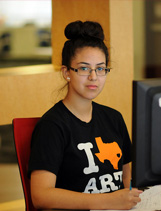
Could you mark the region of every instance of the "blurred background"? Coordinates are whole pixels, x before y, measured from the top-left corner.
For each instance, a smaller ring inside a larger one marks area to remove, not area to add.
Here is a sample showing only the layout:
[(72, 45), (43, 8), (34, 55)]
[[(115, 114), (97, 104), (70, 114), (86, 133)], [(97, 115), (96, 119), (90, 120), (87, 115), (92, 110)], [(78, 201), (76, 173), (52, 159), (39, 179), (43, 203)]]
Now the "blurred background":
[[(22, 0), (1, 0), (0, 3), (0, 65), (1, 91), (0, 96), (1, 106), (0, 110), (4, 112), (4, 116), (11, 111), (6, 108), (5, 112), (2, 103), (6, 104), (10, 99), (9, 94), (7, 97), (7, 90), (10, 85), (10, 81), (3, 81), (1, 72), (3, 69), (5, 75), (10, 75), (7, 68), (17, 67), (21, 67), (30, 65), (51, 64), (52, 51), (51, 44), (51, 22), (52, 8), (50, 0), (40, 1)], [(3, 116), (1, 112), (0, 118), (1, 120), (0, 129), (0, 210), (5, 210), (12, 209), (18, 211), (19, 209), (25, 211), (24, 200), (18, 201), (20, 199), (24, 199), (19, 172), (14, 144), (12, 128), (12, 119), (6, 122), (3, 121)], [(11, 81), (11, 90), (10, 94), (13, 95), (14, 90), (14, 85)], [(19, 202), (17, 205), (11, 202), (15, 200)], [(8, 100), (4, 99), (3, 96), (4, 94)], [(9, 201), (9, 204), (4, 204)]]
[(150, 78), (161, 77), (161, 1), (159, 0), (145, 0), (141, 1), (135, 0), (133, 2), (133, 9), (134, 37), (134, 70), (135, 68), (134, 74), (135, 78)]
[(7, 1), (2, 0), (0, 3), (0, 68), (5, 67), (10, 67), (17, 66), (38, 64), (51, 63), (51, 12), (52, 14), (51, 2), (50, 0), (42, 1), (30, 1), (32, 0), (25, 1), (5, 0)]

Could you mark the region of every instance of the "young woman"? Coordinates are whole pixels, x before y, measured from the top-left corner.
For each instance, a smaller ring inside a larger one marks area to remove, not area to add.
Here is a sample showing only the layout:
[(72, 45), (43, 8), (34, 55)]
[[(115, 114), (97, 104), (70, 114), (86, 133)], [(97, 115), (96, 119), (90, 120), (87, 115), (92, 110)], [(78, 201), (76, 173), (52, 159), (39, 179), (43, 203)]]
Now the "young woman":
[(111, 108), (96, 103), (92, 101), (102, 90), (109, 72), (108, 63), (108, 51), (104, 41), (104, 34), (101, 26), (99, 23), (87, 21), (85, 22), (78, 21), (68, 24), (65, 30), (65, 34), (68, 40), (65, 42), (62, 54), (62, 72), (65, 79), (68, 83), (68, 92), (65, 98), (52, 107), (41, 119), (37, 125), (33, 134), (31, 153), (29, 164), (29, 174), (31, 177), (31, 191), (33, 203), (35, 207), (43, 209), (84, 209), (89, 210), (96, 209), (129, 209), (136, 205), (140, 200), (139, 195), (141, 192), (136, 189), (129, 190), (131, 176), (129, 162), (131, 161), (130, 154), (131, 143), (129, 137), (123, 118), (119, 112)]

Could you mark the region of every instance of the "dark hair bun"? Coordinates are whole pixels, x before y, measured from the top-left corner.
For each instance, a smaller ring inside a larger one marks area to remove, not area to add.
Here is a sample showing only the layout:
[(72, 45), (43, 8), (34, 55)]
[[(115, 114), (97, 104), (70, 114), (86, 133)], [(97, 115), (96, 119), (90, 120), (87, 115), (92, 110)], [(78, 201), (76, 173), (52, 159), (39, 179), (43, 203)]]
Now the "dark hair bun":
[(76, 21), (67, 25), (65, 29), (65, 35), (67, 39), (76, 39), (81, 37), (83, 38), (92, 37), (97, 38), (103, 40), (104, 40), (104, 33), (102, 28), (100, 24), (96, 22), (88, 21), (84, 22), (80, 21)]

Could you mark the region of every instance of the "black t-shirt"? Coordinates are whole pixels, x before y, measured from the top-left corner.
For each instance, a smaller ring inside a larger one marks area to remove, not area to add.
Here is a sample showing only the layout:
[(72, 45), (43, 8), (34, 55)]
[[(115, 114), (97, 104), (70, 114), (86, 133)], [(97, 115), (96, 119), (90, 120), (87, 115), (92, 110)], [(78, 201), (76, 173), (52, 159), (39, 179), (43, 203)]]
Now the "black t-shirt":
[(43, 116), (38, 123), (33, 133), (31, 145), (31, 156), (30, 156), (28, 173), (29, 177), (33, 170), (46, 170), (52, 172), (57, 176), (56, 187), (80, 192), (93, 193), (102, 193), (115, 191), (123, 187), (122, 178), (122, 169), (123, 165), (131, 161), (131, 144), (127, 130), (127, 129), (121, 114), (117, 111), (111, 108), (92, 102), (93, 107), (92, 118), (89, 123), (83, 122), (70, 112), (65, 106), (62, 101), (61, 101), (56, 104), (46, 113)]

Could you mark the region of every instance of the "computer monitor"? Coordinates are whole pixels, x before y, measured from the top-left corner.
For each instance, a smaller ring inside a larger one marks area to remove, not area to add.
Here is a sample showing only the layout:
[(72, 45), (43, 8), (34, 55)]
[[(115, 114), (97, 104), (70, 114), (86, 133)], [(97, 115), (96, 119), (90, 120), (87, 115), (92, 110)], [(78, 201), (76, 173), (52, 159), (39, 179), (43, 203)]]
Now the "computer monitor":
[(133, 81), (133, 113), (132, 136), (132, 140), (133, 146), (132, 151), (133, 155), (132, 164), (132, 187), (144, 187), (156, 185), (161, 183), (161, 78), (156, 78), (154, 79), (147, 79), (139, 81)]

